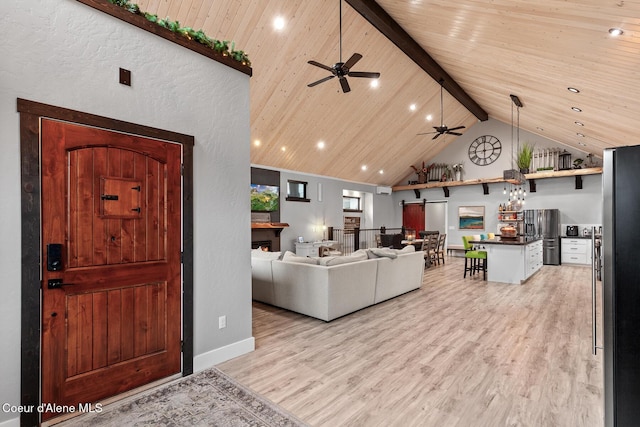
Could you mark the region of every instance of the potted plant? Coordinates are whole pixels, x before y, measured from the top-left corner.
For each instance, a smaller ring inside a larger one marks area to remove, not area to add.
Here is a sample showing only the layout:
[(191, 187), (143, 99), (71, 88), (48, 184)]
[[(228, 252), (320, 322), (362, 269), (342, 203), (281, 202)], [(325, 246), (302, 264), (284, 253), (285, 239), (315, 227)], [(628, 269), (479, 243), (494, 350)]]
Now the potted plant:
[(516, 164), (519, 169), (521, 173), (529, 173), (529, 168), (533, 157), (533, 153), (534, 145), (524, 142), (520, 148), (517, 154)]
[(456, 181), (460, 181), (461, 179), (461, 173), (463, 169), (463, 163), (461, 162), (453, 165), (452, 168), (455, 174), (455, 179)]

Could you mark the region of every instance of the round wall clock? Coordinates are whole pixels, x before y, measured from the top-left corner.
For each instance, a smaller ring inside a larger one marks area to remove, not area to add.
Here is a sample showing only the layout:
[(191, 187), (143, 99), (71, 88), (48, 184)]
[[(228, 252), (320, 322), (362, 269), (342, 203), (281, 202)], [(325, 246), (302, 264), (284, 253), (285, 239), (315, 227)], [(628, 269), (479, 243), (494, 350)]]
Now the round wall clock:
[(484, 136), (477, 137), (469, 146), (468, 154), (471, 161), (475, 164), (482, 166), (488, 165), (494, 162), (500, 155), (502, 147), (501, 142), (495, 136), (487, 135), (482, 135)]

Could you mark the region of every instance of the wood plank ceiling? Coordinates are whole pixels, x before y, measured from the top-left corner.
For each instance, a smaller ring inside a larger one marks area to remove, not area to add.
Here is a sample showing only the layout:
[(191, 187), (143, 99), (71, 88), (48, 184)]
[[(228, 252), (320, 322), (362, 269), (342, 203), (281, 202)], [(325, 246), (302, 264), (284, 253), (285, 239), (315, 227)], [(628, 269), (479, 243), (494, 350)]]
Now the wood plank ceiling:
[[(306, 63), (312, 59), (329, 66), (339, 61), (339, 0), (138, 0), (141, 9), (204, 31), (211, 37), (234, 41), (236, 48), (248, 51), (254, 69), (250, 84), (252, 163), (382, 185), (402, 184), (413, 166), (429, 160), (455, 139), (450, 134), (432, 141), (430, 136), (416, 136), (421, 132), (427, 132), (440, 122), (439, 85), (347, 3), (342, 5), (343, 61), (356, 51), (364, 56), (352, 70), (381, 72), (378, 88), (371, 88), (369, 79), (348, 78), (352, 91), (344, 95), (336, 78), (309, 89), (307, 84), (327, 76), (328, 72)], [(520, 128), (599, 157), (605, 147), (640, 144), (636, 135), (640, 106), (640, 0), (377, 0), (378, 4), (494, 119), (511, 124), (511, 94), (516, 94), (525, 105), (520, 111)], [(443, 120), (447, 126), (472, 126), (479, 120), (445, 91)], [(277, 15), (284, 18), (285, 28), (279, 31), (272, 24)], [(615, 39), (607, 31), (616, 26), (625, 32)], [(567, 87), (579, 88), (580, 93), (568, 92)], [(318, 141), (324, 141), (324, 149), (317, 148)], [(578, 106), (583, 112), (571, 111)]]

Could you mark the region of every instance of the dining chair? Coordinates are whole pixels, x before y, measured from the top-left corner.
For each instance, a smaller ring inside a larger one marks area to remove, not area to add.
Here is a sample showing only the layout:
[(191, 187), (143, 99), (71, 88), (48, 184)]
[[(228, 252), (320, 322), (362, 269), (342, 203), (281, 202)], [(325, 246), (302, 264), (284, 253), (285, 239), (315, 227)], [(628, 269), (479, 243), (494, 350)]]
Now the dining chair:
[(446, 233), (444, 233), (439, 235), (438, 244), (436, 252), (436, 260), (439, 266), (441, 259), (444, 266), (445, 262), (445, 258), (444, 255), (445, 251)]
[(398, 233), (393, 235), (392, 242), (392, 248), (395, 249), (402, 249), (403, 247), (402, 241), (406, 238), (405, 237), (402, 233)]
[(391, 234), (380, 234), (380, 247), (388, 248), (392, 246), (393, 244), (393, 235)]
[(437, 245), (438, 239), (437, 235), (433, 234), (428, 234), (424, 236), (422, 244), (422, 249), (425, 262), (425, 267), (428, 268), (434, 263), (434, 257), (435, 249), (434, 249)]
[[(464, 278), (466, 278), (467, 272), (470, 272), (470, 276), (478, 272), (482, 269), (483, 273), (483, 279), (486, 280), (487, 260), (487, 251), (475, 250), (474, 251), (473, 246), (470, 242), (473, 238), (473, 236), (462, 236), (463, 244), (465, 251), (465, 255)], [(470, 265), (468, 267), (468, 260)]]
[(439, 243), (439, 235), (435, 234), (430, 236), (430, 241), (429, 254), (432, 264), (438, 263), (439, 265), (437, 254)]

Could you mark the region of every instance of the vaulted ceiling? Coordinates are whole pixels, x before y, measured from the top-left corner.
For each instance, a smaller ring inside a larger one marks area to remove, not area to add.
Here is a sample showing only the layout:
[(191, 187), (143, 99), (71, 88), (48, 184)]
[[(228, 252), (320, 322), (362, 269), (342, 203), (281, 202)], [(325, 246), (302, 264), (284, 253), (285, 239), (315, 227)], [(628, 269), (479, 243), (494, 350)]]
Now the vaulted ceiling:
[[(306, 85), (330, 74), (306, 62), (312, 60), (329, 65), (339, 62), (339, 0), (138, 0), (141, 9), (203, 31), (212, 38), (235, 41), (235, 47), (248, 52), (254, 73), (250, 81), (252, 163), (361, 182), (394, 185), (411, 173), (410, 166), (432, 158), (457, 137), (448, 134), (432, 141), (432, 135), (416, 135), (440, 124), (440, 86), (435, 80), (350, 5), (370, 4), (370, 0), (346, 0), (342, 5), (342, 58), (344, 62), (356, 51), (364, 56), (351, 70), (381, 72), (378, 88), (371, 88), (369, 78), (348, 78), (352, 91), (343, 94), (337, 78), (310, 88)], [(601, 156), (605, 147), (637, 144), (640, 109), (640, 1), (634, 0), (377, 0), (377, 4), (442, 67), (443, 71), (492, 118), (511, 124), (512, 104), (509, 94), (516, 94), (524, 105), (520, 110), (520, 128), (562, 144)], [(467, 132), (479, 119), (446, 91), (444, 98), (444, 124), (450, 127), (464, 125)], [(609, 28), (621, 28), (625, 33), (615, 38), (608, 33)], [(284, 29), (274, 29), (274, 18), (283, 17)], [(578, 88), (580, 93), (569, 92), (568, 87)]]

